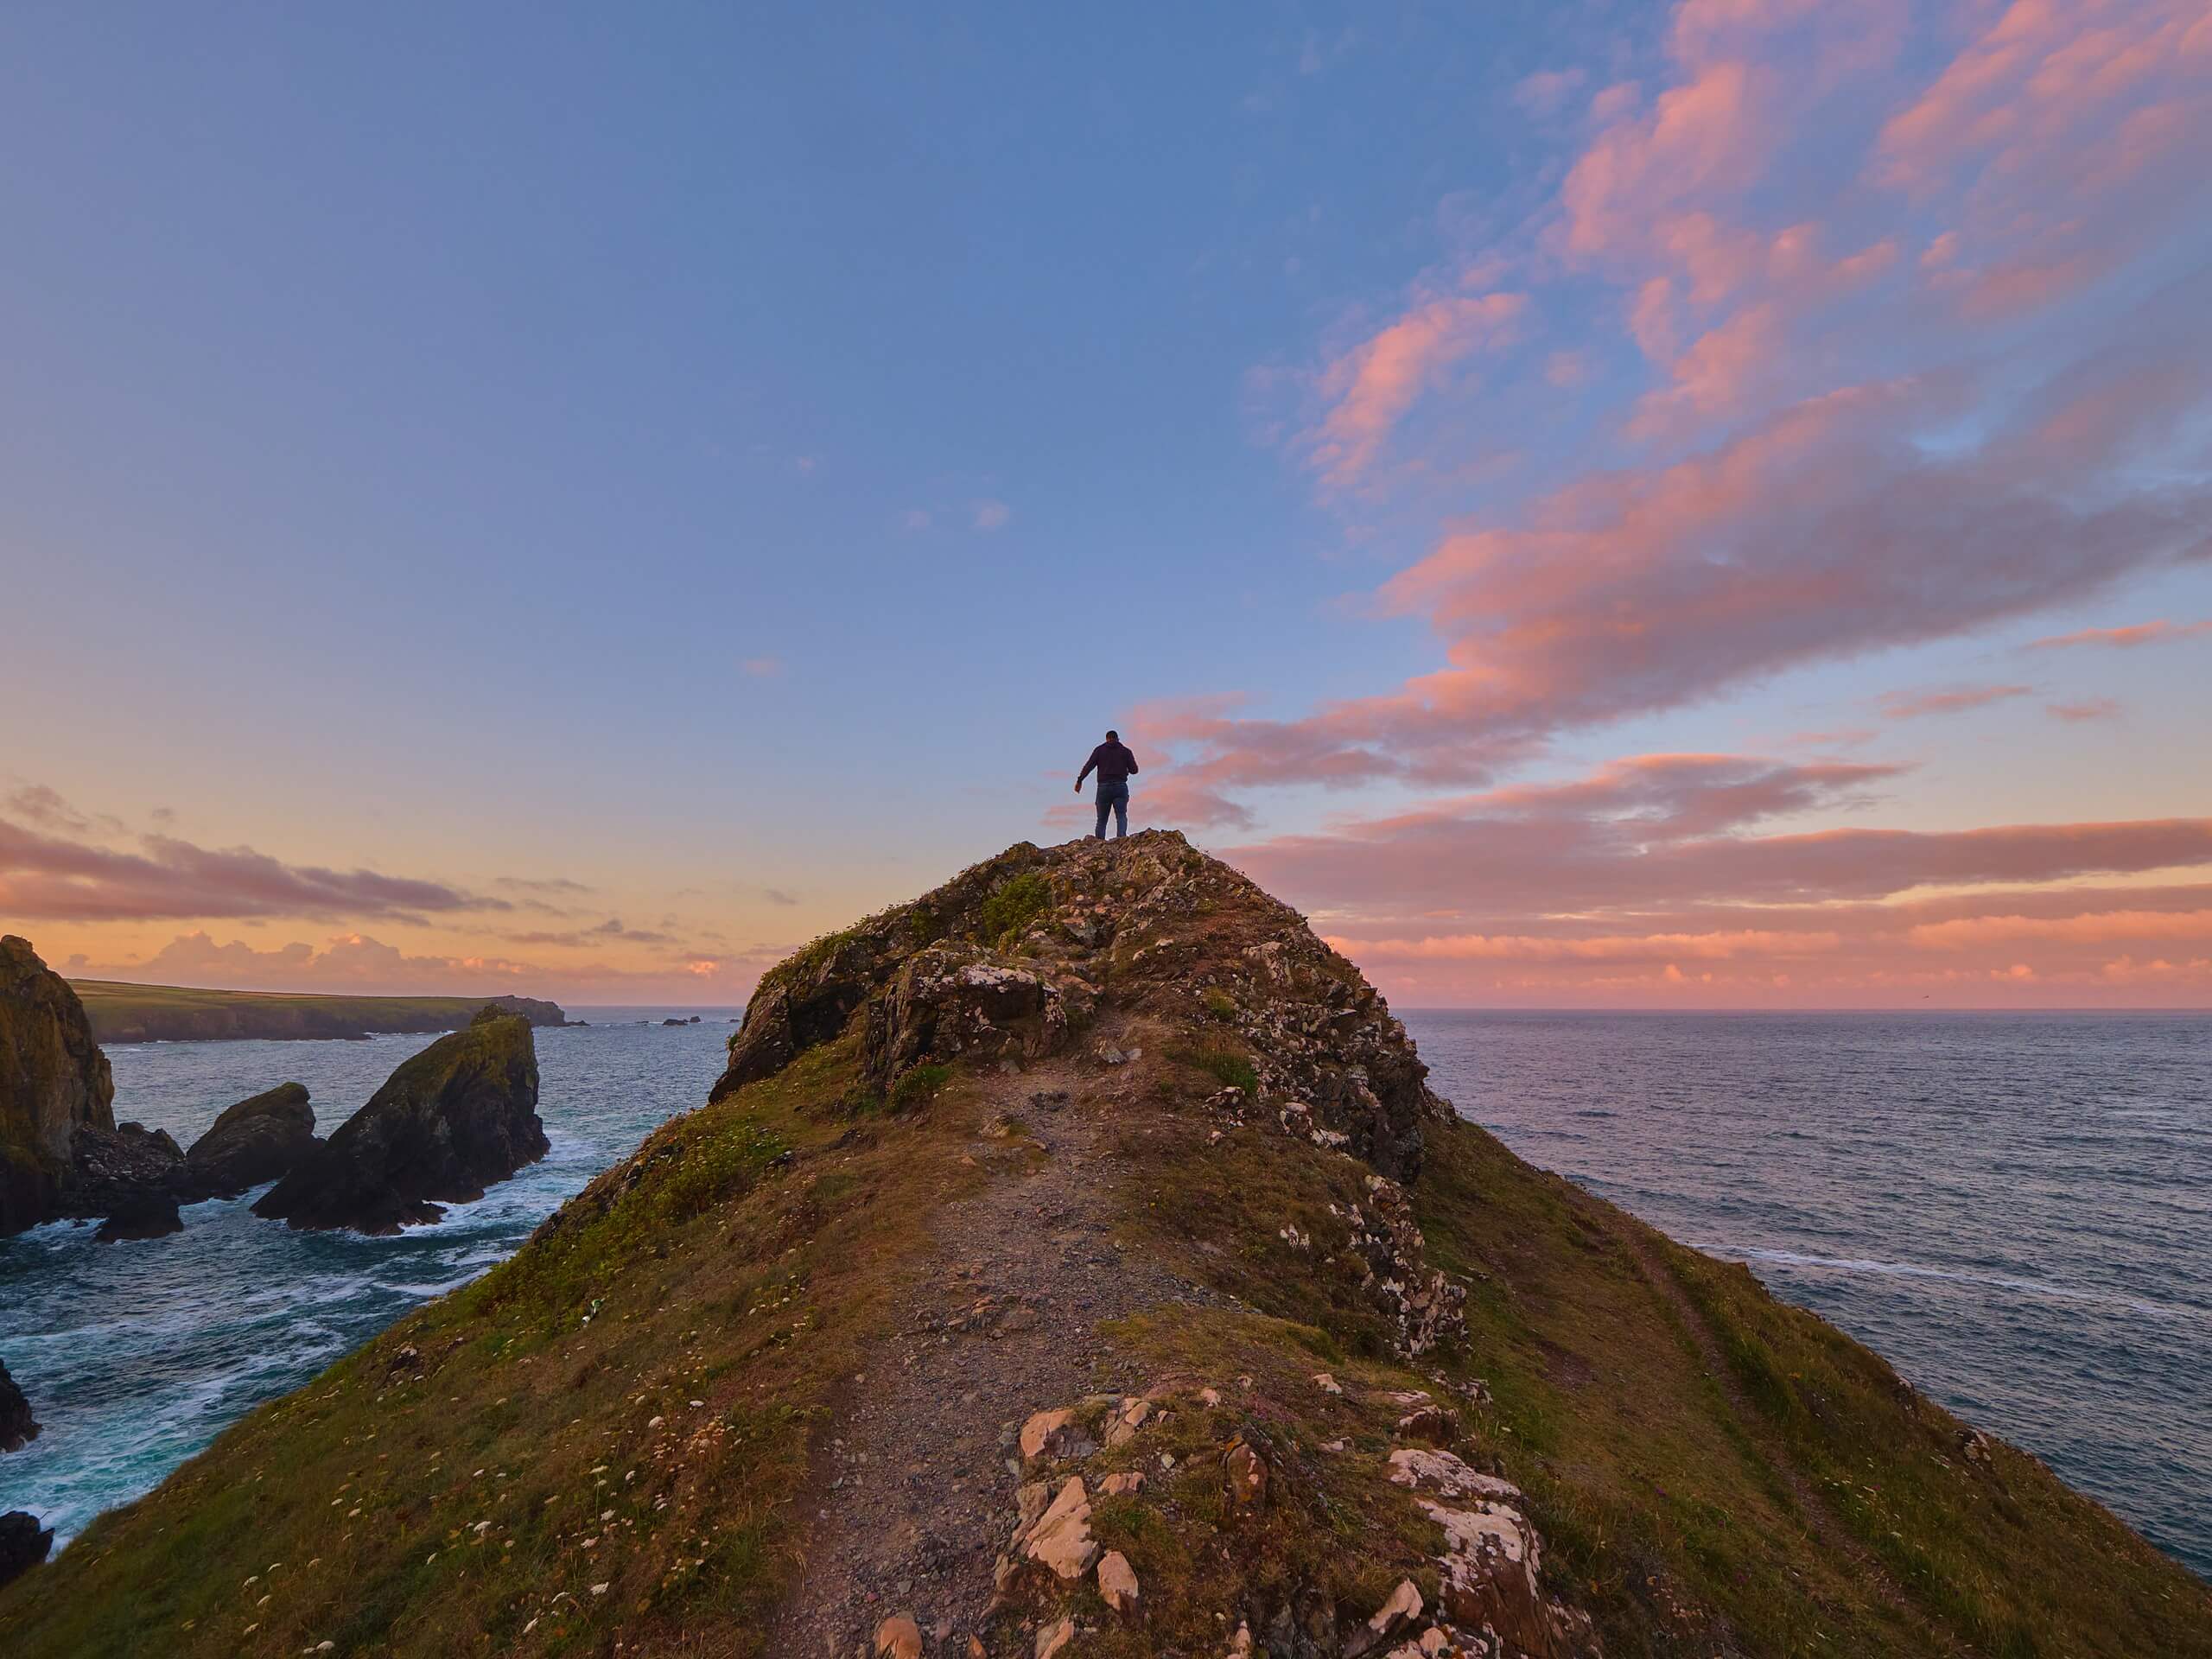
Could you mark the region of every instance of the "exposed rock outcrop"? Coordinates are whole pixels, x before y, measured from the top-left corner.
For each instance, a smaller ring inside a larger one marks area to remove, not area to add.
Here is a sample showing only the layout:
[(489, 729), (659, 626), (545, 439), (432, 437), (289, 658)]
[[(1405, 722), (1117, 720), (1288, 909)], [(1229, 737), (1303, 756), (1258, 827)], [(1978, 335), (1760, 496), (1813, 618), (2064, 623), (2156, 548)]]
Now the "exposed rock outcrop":
[(306, 1157), (253, 1207), (256, 1213), (304, 1229), (349, 1228), (368, 1233), (392, 1233), (406, 1224), (436, 1220), (443, 1203), (468, 1202), (548, 1152), (549, 1143), (536, 1110), (539, 1081), (531, 1028), (525, 1020), (487, 1007), (469, 1027), (444, 1038), (402, 1064), (365, 1106)]
[[(111, 1128), (86, 1126), (74, 1136), (72, 1166), (59, 1200), (63, 1212), (71, 1216), (118, 1217), (139, 1226), (165, 1209), (173, 1214), (176, 1203), (192, 1198), (183, 1153), (168, 1131), (147, 1128), (138, 1122), (125, 1122)], [(140, 1232), (119, 1236), (151, 1236)]]
[(0, 1236), (19, 1231), (62, 1214), (61, 1194), (70, 1181), (78, 1136), (85, 1129), (112, 1132), (113, 1078), (77, 997), (65, 981), (48, 969), (26, 939), (0, 937)]
[(281, 1179), (321, 1143), (314, 1134), (315, 1119), (307, 1088), (296, 1082), (289, 1082), (227, 1107), (186, 1154), (188, 1174), (194, 1191), (202, 1196), (235, 1197), (254, 1186)]
[(799, 1053), (836, 1037), (867, 1003), (864, 1058), (870, 1080), (887, 1094), (912, 1066), (955, 1059), (1035, 1058), (1065, 1050), (1091, 1017), (1106, 987), (1122, 1007), (1185, 1020), (1199, 1000), (1252, 1069), (1258, 1109), (1298, 1119), (1296, 1131), (1341, 1147), (1392, 1179), (1411, 1179), (1420, 1168), (1424, 1118), (1448, 1109), (1426, 1085), (1427, 1068), (1380, 995), (1295, 913), (1173, 833), (1149, 832), (1107, 854), (1094, 842), (1042, 849), (1023, 842), (924, 897), (818, 941), (766, 975), (749, 1006), (713, 1098), (780, 1070)]
[(51, 1549), (54, 1535), (51, 1529), (42, 1527), (35, 1516), (21, 1510), (0, 1514), (0, 1586), (4, 1586), (32, 1567), (45, 1560)]
[(35, 1421), (30, 1405), (19, 1385), (11, 1378), (3, 1362), (0, 1363), (0, 1453), (17, 1451), (39, 1435), (41, 1427)]

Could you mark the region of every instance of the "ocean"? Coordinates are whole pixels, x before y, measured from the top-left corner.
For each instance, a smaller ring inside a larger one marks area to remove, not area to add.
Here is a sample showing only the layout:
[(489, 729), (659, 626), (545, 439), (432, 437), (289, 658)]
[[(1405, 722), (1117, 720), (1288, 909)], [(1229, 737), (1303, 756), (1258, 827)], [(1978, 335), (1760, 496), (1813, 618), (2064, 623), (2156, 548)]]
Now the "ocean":
[(1624, 1014), (1448, 1013), (1404, 1015), (1441, 1092), (1517, 1152), (1710, 1254), (1747, 1263), (1776, 1295), (1815, 1311), (1880, 1353), (1928, 1396), (2037, 1456), (2202, 1576), (2212, 1579), (2212, 1017), (2199, 1014)]
[[(2212, 1018), (2175, 1015), (1412, 1014), (1405, 1017), (1443, 1093), (1517, 1151), (1711, 1253), (1748, 1262), (1777, 1294), (1815, 1310), (1875, 1348), (1929, 1396), (2037, 1454), (2201, 1574), (2212, 1578)], [(163, 1240), (99, 1246), (87, 1227), (55, 1224), (0, 1243), (0, 1351), (46, 1430), (27, 1451), (0, 1458), (0, 1510), (31, 1509), (67, 1538), (102, 1509), (143, 1493), (255, 1403), (292, 1388), (421, 1301), (465, 1283), (515, 1249), (538, 1221), (670, 1115), (698, 1105), (720, 1067), (728, 1016), (663, 1028), (658, 1010), (580, 1010), (594, 1025), (537, 1033), (550, 1156), (437, 1224), (389, 1240), (293, 1232), (247, 1214), (251, 1198), (188, 1207), (185, 1232)], [(166, 1044), (113, 1048), (118, 1116), (166, 1128), (187, 1145), (226, 1103), (290, 1077), (308, 1084), (326, 1133), (429, 1037), (394, 1035), (361, 1042)]]

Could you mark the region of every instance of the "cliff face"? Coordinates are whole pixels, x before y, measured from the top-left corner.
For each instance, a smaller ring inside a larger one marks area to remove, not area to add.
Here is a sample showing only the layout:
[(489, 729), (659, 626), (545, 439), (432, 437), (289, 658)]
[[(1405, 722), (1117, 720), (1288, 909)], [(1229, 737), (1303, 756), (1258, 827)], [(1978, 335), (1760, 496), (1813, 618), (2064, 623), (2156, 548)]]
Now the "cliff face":
[[(671, 1122), (550, 1219), (518, 1256), (238, 1425), (158, 1490), (0, 1596), (0, 1649), (12, 1656), (269, 1651), (867, 1654), (968, 1659), (1395, 1659), (1849, 1654), (2212, 1658), (2212, 1601), (2202, 1586), (2030, 1459), (1936, 1409), (1863, 1347), (1567, 1183), (1532, 1169), (1437, 1102), (1383, 1001), (1286, 909), (1170, 834), (1008, 851), (919, 899), (807, 948), (763, 982), (709, 1104)], [(236, 1589), (286, 1562), (266, 1603)]]
[(442, 1039), (402, 1064), (372, 1098), (325, 1142), (308, 1147), (287, 1175), (254, 1206), (255, 1212), (304, 1229), (349, 1228), (370, 1233), (396, 1233), (404, 1224), (435, 1220), (443, 1213), (441, 1204), (469, 1201), (550, 1149), (536, 1109), (539, 1083), (531, 1027), (524, 1019), (487, 1007), (467, 1028)]
[(0, 938), (0, 1236), (51, 1219), (71, 1168), (79, 1130), (113, 1131), (113, 1084), (109, 1064), (94, 1040), (83, 1008), (66, 982), (48, 969), (25, 939), (10, 935)]

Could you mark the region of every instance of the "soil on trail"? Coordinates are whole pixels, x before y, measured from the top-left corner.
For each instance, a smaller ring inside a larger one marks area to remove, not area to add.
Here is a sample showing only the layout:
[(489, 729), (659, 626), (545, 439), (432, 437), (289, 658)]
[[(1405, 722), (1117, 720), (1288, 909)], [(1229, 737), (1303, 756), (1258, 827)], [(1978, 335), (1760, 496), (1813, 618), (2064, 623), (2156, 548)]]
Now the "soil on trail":
[(903, 1323), (851, 1384), (838, 1429), (816, 1465), (814, 1513), (804, 1578), (775, 1624), (770, 1652), (874, 1656), (875, 1627), (895, 1612), (912, 1616), (937, 1653), (964, 1653), (992, 1596), (994, 1563), (1006, 1545), (1016, 1482), (1015, 1431), (1028, 1414), (1097, 1392), (1143, 1389), (1147, 1381), (1099, 1332), (1103, 1323), (1159, 1305), (1220, 1306), (1224, 1298), (1116, 1245), (1112, 1222), (1113, 1154), (1101, 1150), (1103, 1122), (1125, 1107), (1131, 1077), (1065, 1061), (991, 1076), (982, 1094), (982, 1133), (969, 1154), (995, 1172), (977, 1195), (937, 1209), (916, 1242), (921, 1252)]

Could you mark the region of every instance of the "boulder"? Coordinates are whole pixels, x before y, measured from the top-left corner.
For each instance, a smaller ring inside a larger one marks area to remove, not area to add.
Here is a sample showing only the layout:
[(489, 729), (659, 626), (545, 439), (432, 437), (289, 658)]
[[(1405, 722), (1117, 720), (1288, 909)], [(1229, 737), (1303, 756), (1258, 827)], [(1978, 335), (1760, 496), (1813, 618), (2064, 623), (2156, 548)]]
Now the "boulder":
[(95, 1232), (96, 1242), (107, 1243), (163, 1237), (184, 1230), (176, 1199), (156, 1193), (138, 1195), (116, 1206)]
[(24, 1572), (43, 1561), (50, 1552), (54, 1535), (52, 1530), (42, 1527), (35, 1516), (17, 1510), (0, 1516), (0, 1586), (3, 1586)]
[(58, 1201), (64, 1214), (83, 1217), (143, 1217), (167, 1210), (173, 1216), (179, 1198), (190, 1196), (183, 1154), (167, 1130), (149, 1129), (137, 1122), (126, 1122), (110, 1129), (91, 1125), (81, 1126), (73, 1138), (72, 1167)]
[(201, 1196), (233, 1198), (254, 1186), (281, 1179), (321, 1143), (314, 1135), (315, 1120), (307, 1088), (292, 1081), (227, 1107), (187, 1154), (188, 1177), (194, 1191)]
[(10, 935), (0, 938), (0, 1236), (16, 1232), (64, 1214), (60, 1196), (71, 1174), (76, 1135), (86, 1128), (112, 1131), (113, 1084), (109, 1063), (94, 1039), (82, 1005), (67, 982), (49, 970), (25, 939)]
[(863, 1067), (875, 1086), (888, 1090), (903, 1073), (917, 1065), (959, 1059), (1038, 1058), (1065, 1047), (1071, 1023), (1067, 992), (1051, 978), (976, 947), (941, 944), (920, 951), (902, 965), (886, 994), (870, 1001), (863, 1051)]
[(539, 1079), (531, 1027), (524, 1019), (486, 1008), (468, 1028), (442, 1039), (401, 1065), (365, 1106), (308, 1155), (254, 1205), (254, 1212), (303, 1229), (348, 1228), (372, 1234), (394, 1234), (404, 1224), (436, 1220), (442, 1203), (470, 1201), (550, 1150), (537, 1107)]
[(8, 1371), (4, 1363), (0, 1362), (0, 1453), (18, 1451), (41, 1433), (41, 1427), (34, 1419), (29, 1401)]

